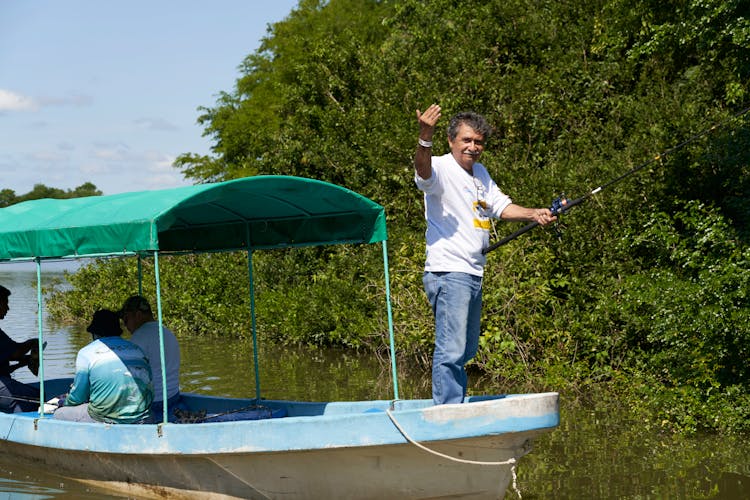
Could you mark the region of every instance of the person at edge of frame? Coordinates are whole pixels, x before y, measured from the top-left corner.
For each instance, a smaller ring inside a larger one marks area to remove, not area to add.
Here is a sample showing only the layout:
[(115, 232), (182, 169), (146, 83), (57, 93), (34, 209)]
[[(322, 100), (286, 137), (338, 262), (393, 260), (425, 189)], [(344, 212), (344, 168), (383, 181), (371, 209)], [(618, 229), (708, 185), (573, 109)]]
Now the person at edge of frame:
[[(23, 342), (17, 342), (12, 339), (0, 328), (0, 411), (7, 413), (14, 413), (38, 410), (39, 404), (39, 393), (38, 389), (13, 379), (11, 375), (17, 369), (26, 365), (35, 376), (38, 372), (39, 359), (36, 339), (29, 339)], [(10, 290), (0, 284), (0, 319), (4, 319), (10, 309), (9, 302)], [(10, 361), (18, 362), (12, 365)]]

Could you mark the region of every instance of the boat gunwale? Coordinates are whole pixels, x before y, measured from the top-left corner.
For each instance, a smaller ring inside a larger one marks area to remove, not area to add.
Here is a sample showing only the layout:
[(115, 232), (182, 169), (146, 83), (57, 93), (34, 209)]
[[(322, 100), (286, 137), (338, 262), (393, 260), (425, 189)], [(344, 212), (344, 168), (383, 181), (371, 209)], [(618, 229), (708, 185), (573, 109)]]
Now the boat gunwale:
[[(335, 412), (316, 415), (299, 415), (265, 419), (220, 422), (149, 424), (116, 424), (71, 422), (53, 419), (49, 414), (40, 418), (36, 412), (0, 415), (0, 431), (3, 439), (22, 444), (75, 451), (80, 449), (78, 437), (88, 443), (86, 451), (121, 454), (194, 454), (299, 451), (318, 449), (406, 444), (407, 440), (384, 410), (393, 406), (391, 414), (408, 432), (412, 439), (427, 443), (511, 433), (548, 430), (559, 425), (559, 395), (555, 392), (490, 396), (483, 396), (477, 401), (451, 405), (433, 405), (430, 400), (381, 400), (322, 403), (263, 399), (262, 404), (275, 408), (314, 405), (333, 408)], [(231, 400), (240, 404), (255, 401), (231, 398), (215, 398), (221, 400)], [(361, 410), (345, 412), (335, 411), (337, 406)]]

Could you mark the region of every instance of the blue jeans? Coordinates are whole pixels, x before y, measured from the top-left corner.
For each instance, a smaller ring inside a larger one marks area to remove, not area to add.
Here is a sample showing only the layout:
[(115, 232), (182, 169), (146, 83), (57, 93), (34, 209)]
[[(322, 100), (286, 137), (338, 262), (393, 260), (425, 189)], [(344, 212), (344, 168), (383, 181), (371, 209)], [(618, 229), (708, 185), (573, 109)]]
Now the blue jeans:
[(425, 272), (423, 278), (424, 288), (433, 310), (435, 321), (435, 347), (433, 356), (432, 377), (433, 400), (435, 404), (456, 403), (463, 402), (467, 387), (467, 376), (464, 366), (477, 354), (479, 339), (482, 302), (482, 277), (458, 272)]

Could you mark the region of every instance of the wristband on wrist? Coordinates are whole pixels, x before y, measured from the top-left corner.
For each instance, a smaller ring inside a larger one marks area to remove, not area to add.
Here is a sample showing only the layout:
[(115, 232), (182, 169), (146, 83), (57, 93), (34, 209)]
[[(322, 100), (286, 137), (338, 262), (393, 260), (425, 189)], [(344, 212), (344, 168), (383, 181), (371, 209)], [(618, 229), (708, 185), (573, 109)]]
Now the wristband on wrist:
[(431, 148), (433, 144), (433, 142), (431, 141), (426, 141), (420, 138), (418, 140), (418, 144), (423, 147), (427, 148)]

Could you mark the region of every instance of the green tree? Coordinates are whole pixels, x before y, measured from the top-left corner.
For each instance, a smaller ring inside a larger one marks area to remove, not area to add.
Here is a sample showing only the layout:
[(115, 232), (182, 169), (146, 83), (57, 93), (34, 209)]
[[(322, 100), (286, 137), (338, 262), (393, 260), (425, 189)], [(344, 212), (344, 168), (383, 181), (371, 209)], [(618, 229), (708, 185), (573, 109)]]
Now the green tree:
[(72, 190), (68, 190), (65, 197), (73, 198), (93, 196), (101, 196), (102, 192), (91, 182), (86, 182)]
[(15, 191), (10, 189), (3, 189), (0, 193), (0, 208), (12, 205), (20, 202), (45, 198), (62, 199), (75, 198), (89, 196), (99, 196), (103, 193), (91, 182), (87, 182), (71, 190), (65, 190), (58, 188), (50, 187), (40, 183), (34, 185), (34, 187), (30, 192), (20, 195), (16, 195)]
[(6, 207), (11, 205), (15, 203), (17, 199), (15, 191), (10, 189), (2, 189), (0, 192), (0, 208)]

